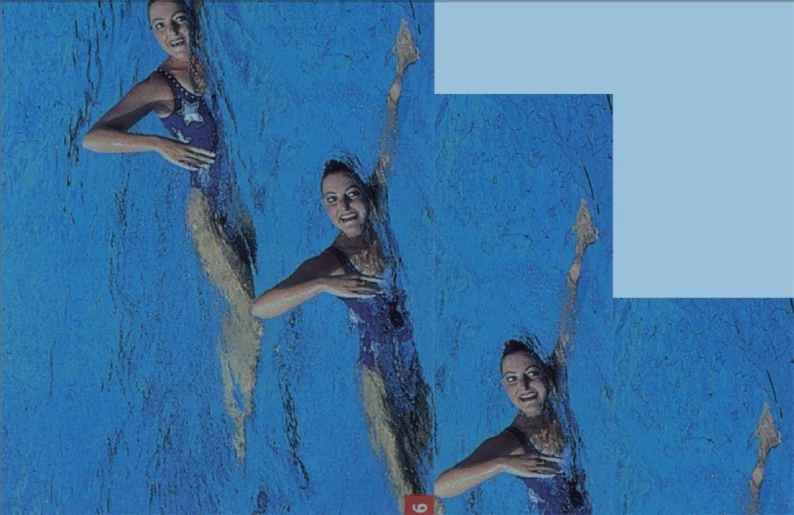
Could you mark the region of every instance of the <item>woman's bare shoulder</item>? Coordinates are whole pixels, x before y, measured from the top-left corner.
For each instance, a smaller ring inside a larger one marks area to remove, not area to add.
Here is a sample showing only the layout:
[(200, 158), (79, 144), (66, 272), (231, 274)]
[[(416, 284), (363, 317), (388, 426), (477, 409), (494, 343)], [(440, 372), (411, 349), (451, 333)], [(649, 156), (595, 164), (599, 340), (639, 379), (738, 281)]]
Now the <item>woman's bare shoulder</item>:
[(511, 454), (517, 454), (523, 452), (520, 440), (510, 431), (506, 429), (498, 434), (487, 439), (480, 444), (475, 453), (497, 456), (501, 456)]
[(321, 252), (317, 255), (310, 258), (303, 262), (296, 271), (295, 274), (298, 278), (317, 277), (322, 277), (332, 275), (336, 275), (344, 273), (343, 266), (333, 251), (328, 248)]
[(506, 448), (510, 448), (510, 454), (524, 454), (524, 449), (522, 443), (517, 433), (524, 434), (523, 430), (516, 424), (517, 418), (496, 437), (501, 438), (501, 444)]
[(136, 85), (133, 89), (152, 96), (153, 97), (158, 100), (169, 98), (173, 96), (167, 80), (165, 76), (157, 70), (156, 70)]

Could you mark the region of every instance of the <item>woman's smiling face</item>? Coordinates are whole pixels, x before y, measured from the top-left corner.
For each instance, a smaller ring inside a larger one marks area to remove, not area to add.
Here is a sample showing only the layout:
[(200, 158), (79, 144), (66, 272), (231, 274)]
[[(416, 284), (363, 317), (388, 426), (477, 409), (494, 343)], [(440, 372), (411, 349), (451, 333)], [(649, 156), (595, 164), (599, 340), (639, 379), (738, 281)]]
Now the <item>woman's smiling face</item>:
[(548, 391), (542, 369), (527, 352), (515, 352), (505, 356), (502, 362), (502, 382), (508, 396), (513, 404), (523, 413), (529, 417), (535, 417), (542, 413), (548, 395)]
[(323, 203), (326, 212), (332, 224), (349, 237), (355, 237), (363, 233), (369, 212), (362, 185), (350, 174), (342, 171), (326, 175), (322, 182)]
[(165, 52), (176, 59), (188, 59), (191, 55), (189, 18), (186, 5), (182, 2), (177, 0), (159, 0), (149, 5), (149, 21), (154, 36)]

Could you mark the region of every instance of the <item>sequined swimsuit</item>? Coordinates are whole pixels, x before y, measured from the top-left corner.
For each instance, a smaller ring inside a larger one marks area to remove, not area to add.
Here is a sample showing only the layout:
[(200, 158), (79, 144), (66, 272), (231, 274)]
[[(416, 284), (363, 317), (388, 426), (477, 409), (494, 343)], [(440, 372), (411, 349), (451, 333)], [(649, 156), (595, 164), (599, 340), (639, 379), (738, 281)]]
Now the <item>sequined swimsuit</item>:
[(209, 166), (203, 166), (195, 171), (190, 171), (190, 182), (192, 187), (198, 188), (209, 201), (213, 217), (221, 226), (224, 232), (244, 261), (252, 264), (256, 251), (256, 244), (253, 236), (243, 232), (237, 225), (240, 209), (234, 200), (232, 178), (229, 172), (230, 167), (223, 164), (223, 153), (218, 151), (219, 144), (218, 125), (204, 97), (190, 92), (168, 71), (159, 68), (153, 73), (158, 73), (165, 78), (172, 92), (174, 103), (172, 112), (167, 116), (161, 118), (162, 123), (174, 139), (189, 145), (216, 152), (215, 163)]
[[(593, 512), (582, 484), (583, 480), (582, 473), (570, 465), (572, 459), (568, 448), (564, 454), (563, 472), (551, 478), (519, 478), (531, 491), (533, 496), (537, 502), (537, 507), (540, 514), (589, 514)], [(509, 426), (505, 429), (517, 438), (526, 454), (541, 454), (521, 430), (513, 426)]]
[[(166, 78), (174, 98), (174, 106), (172, 112), (161, 120), (174, 139), (186, 144), (215, 152), (218, 146), (218, 132), (216, 122), (204, 98), (187, 91), (172, 74), (159, 67), (155, 73), (159, 73)], [(222, 184), (228, 181), (219, 170), (220, 166), (205, 166), (196, 171), (191, 171), (191, 186), (199, 188), (207, 197), (216, 201), (221, 191)]]
[[(392, 373), (396, 364), (404, 360), (405, 351), (414, 354), (412, 338), (413, 333), (405, 307), (405, 293), (394, 285), (384, 286), (385, 293), (369, 299), (351, 298), (340, 298), (348, 307), (361, 335), (359, 359), (360, 363), (385, 375)], [(332, 246), (327, 249), (340, 261), (346, 274), (362, 275), (343, 251)]]
[[(426, 454), (432, 416), (428, 402), (429, 389), (423, 378), (418, 354), (413, 338), (413, 331), (405, 305), (405, 293), (396, 284), (396, 275), (391, 275), (388, 269), (383, 271), (382, 276), (393, 278), (389, 283), (380, 285), (384, 293), (369, 299), (340, 298), (348, 307), (352, 320), (359, 329), (360, 343), (358, 363), (365, 369), (375, 372), (382, 378), (390, 414), (384, 421), (395, 434), (409, 435), (400, 442), (401, 452), (422, 460)], [(332, 246), (328, 248), (341, 263), (346, 274), (362, 275), (343, 251)]]

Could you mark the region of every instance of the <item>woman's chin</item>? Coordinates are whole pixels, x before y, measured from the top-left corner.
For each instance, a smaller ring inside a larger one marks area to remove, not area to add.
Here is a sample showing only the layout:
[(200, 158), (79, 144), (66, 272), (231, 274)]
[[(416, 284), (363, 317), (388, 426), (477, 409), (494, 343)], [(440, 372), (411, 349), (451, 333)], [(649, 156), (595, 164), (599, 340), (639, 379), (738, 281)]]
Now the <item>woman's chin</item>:
[(181, 52), (174, 52), (170, 55), (176, 60), (186, 62), (190, 60), (192, 56), (191, 52), (188, 50)]
[(526, 407), (519, 407), (521, 413), (527, 418), (532, 419), (539, 417), (543, 412), (542, 406), (538, 406)]
[(192, 58), (192, 53), (189, 47), (186, 44), (185, 46), (173, 48), (172, 47), (162, 48), (165, 50), (169, 57), (177, 61), (188, 61)]
[(348, 225), (343, 225), (340, 229), (343, 234), (348, 238), (355, 238), (361, 236), (364, 232), (364, 226), (359, 224), (352, 224)]
[(359, 237), (363, 234), (363, 230), (344, 230), (342, 231), (344, 235), (344, 236), (348, 238), (349, 239), (353, 239)]

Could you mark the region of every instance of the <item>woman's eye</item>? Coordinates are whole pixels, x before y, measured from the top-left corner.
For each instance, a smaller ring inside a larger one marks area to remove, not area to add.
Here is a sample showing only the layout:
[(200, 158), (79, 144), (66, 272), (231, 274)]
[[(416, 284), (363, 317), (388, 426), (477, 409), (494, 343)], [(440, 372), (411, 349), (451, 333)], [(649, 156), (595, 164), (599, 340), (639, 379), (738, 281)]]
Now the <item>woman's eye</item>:
[(535, 371), (531, 371), (526, 374), (529, 378), (533, 378), (537, 377), (538, 373)]
[(352, 199), (355, 199), (359, 197), (360, 193), (357, 191), (352, 191), (348, 193), (348, 197)]
[(509, 377), (507, 377), (506, 380), (507, 383), (511, 383), (515, 381), (515, 377), (511, 376)]
[(155, 30), (160, 30), (166, 25), (164, 24), (165, 23), (159, 22), (155, 24), (154, 27)]
[(327, 204), (331, 204), (335, 202), (336, 202), (337, 198), (333, 196), (326, 197), (326, 200), (325, 200)]
[(188, 20), (186, 15), (182, 14), (177, 16), (173, 19), (179, 24), (183, 24), (187, 22)]

